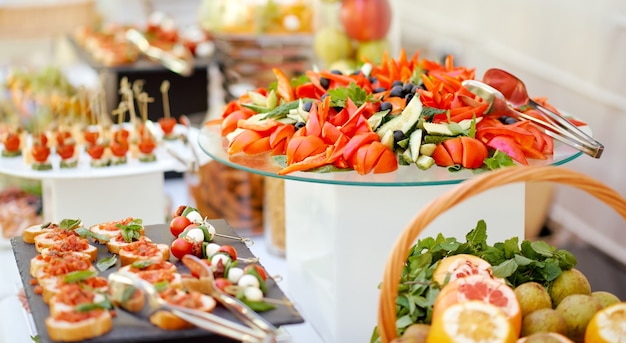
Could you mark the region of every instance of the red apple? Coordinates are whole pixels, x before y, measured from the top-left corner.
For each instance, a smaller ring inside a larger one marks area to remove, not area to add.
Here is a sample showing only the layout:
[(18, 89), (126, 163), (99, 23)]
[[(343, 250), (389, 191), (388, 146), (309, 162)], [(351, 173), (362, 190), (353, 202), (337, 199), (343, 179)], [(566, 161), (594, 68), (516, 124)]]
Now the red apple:
[(392, 15), (391, 7), (388, 0), (343, 0), (340, 10), (340, 19), (346, 33), (350, 38), (360, 42), (366, 41), (379, 40), (386, 37), (391, 25)]

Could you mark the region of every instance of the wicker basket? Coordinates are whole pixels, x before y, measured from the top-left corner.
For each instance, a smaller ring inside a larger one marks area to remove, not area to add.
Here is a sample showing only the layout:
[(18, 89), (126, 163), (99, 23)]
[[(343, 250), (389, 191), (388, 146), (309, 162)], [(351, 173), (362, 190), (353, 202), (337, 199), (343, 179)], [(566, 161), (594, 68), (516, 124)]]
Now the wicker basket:
[(617, 192), (600, 182), (588, 176), (562, 167), (546, 166), (532, 166), (530, 167), (522, 167), (506, 168), (483, 174), (462, 183), (441, 195), (420, 211), (413, 219), (398, 238), (386, 262), (380, 294), (378, 316), (378, 330), (382, 343), (387, 343), (397, 337), (396, 326), (396, 307), (395, 302), (398, 292), (398, 283), (400, 279), (403, 266), (410, 249), (419, 235), (425, 228), (429, 224), (448, 209), (475, 195), (490, 189), (509, 184), (531, 181), (546, 181), (573, 186), (590, 194), (613, 208), (626, 220), (626, 200)]

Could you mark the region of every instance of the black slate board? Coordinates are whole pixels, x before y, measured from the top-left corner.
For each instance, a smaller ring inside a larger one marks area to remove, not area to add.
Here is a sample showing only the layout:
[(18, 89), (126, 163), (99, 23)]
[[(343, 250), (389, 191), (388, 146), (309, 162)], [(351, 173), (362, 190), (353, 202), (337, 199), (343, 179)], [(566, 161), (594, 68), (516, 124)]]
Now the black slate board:
[[(196, 328), (172, 331), (162, 330), (152, 325), (146, 320), (138, 319), (118, 308), (117, 315), (113, 320), (113, 328), (109, 333), (84, 342), (118, 343), (127, 342), (177, 342), (182, 341), (186, 343), (205, 342), (234, 342), (231, 340), (204, 330)], [(49, 338), (45, 324), (45, 318), (49, 316), (49, 309), (40, 296), (34, 293), (34, 288), (30, 283), (31, 277), (29, 271), (31, 259), (37, 255), (34, 245), (25, 243), (20, 236), (11, 240), (12, 247), (28, 301), (39, 336), (41, 343), (54, 342)], [(276, 326), (300, 323), (305, 321), (295, 309), (278, 305), (274, 310), (260, 313), (264, 318)], [(173, 239), (167, 224), (146, 226), (146, 236), (150, 237), (154, 242), (169, 244)], [(255, 257), (247, 246), (240, 241), (221, 237), (215, 237), (214, 242), (221, 245), (232, 245), (240, 257), (249, 258)], [(284, 299), (284, 294), (273, 279), (268, 278), (266, 297), (274, 299)], [(216, 229), (217, 233), (232, 236), (238, 236), (224, 220), (208, 220)], [(213, 313), (228, 319), (237, 321), (229, 311), (218, 305)], [(105, 245), (93, 244), (98, 246), (98, 259), (111, 256)], [(170, 261), (176, 264), (180, 273), (185, 273), (189, 270), (174, 257), (170, 257)], [(104, 277), (120, 268), (119, 258), (117, 265), (99, 274)]]

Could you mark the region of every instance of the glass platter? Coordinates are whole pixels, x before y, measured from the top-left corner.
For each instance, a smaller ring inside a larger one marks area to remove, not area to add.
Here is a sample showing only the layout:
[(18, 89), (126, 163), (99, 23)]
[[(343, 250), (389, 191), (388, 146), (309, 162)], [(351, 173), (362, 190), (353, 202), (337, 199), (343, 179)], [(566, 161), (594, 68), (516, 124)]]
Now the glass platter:
[[(360, 175), (354, 171), (343, 171), (328, 173), (304, 172), (297, 172), (286, 175), (277, 175), (281, 167), (275, 163), (269, 154), (249, 155), (240, 154), (229, 156), (227, 152), (227, 139), (221, 136), (219, 124), (201, 127), (198, 137), (199, 146), (211, 158), (232, 167), (250, 172), (272, 177), (276, 177), (284, 179), (308, 182), (330, 184), (360, 186), (432, 186), (459, 183), (482, 171), (464, 169), (457, 172), (450, 172), (447, 168), (434, 166), (427, 170), (419, 170), (416, 165), (400, 166), (395, 172), (380, 174), (370, 173), (366, 175)], [(545, 160), (529, 159), (529, 165), (561, 165), (571, 161), (580, 156), (581, 152), (555, 140), (554, 145), (554, 154)], [(590, 133), (589, 127), (583, 127), (582, 129)]]

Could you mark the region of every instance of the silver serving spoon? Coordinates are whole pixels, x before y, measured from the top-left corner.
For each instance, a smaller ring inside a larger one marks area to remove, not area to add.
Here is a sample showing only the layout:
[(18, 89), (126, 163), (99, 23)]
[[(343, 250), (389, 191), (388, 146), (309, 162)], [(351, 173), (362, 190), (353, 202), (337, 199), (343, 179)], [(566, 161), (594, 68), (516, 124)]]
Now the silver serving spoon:
[(528, 106), (544, 114), (550, 121), (566, 130), (569, 134), (577, 139), (582, 147), (581, 151), (595, 158), (599, 158), (604, 150), (604, 146), (599, 142), (578, 128), (561, 115), (541, 105), (529, 97), (525, 84), (517, 77), (501, 69), (492, 68), (486, 71), (483, 77), (483, 81), (500, 92), (508, 102), (517, 107)]
[(192, 255), (185, 255), (182, 259), (183, 264), (188, 267), (192, 274), (198, 276), (203, 282), (203, 293), (210, 295), (235, 315), (240, 320), (250, 327), (264, 333), (270, 341), (275, 342), (277, 328), (263, 318), (238, 299), (223, 291), (216, 286), (212, 271), (207, 264), (197, 257)]
[[(148, 319), (155, 313), (160, 310), (170, 311), (175, 315), (195, 325), (200, 328), (237, 340), (248, 343), (269, 343), (273, 341), (267, 339), (267, 335), (261, 331), (253, 329), (235, 322), (230, 321), (211, 313), (199, 311), (183, 307), (170, 304), (161, 298), (152, 284), (131, 273), (125, 272), (114, 272), (109, 275), (108, 279), (111, 298), (117, 305), (132, 315), (142, 319)], [(142, 298), (131, 297), (138, 289), (142, 295)]]
[(509, 104), (502, 93), (498, 90), (483, 82), (476, 80), (465, 80), (462, 84), (466, 89), (480, 97), (490, 104), (484, 114), (495, 113), (499, 113), (515, 118), (528, 120), (536, 124), (549, 136), (578, 150), (597, 158), (601, 152), (596, 153), (594, 148), (588, 146), (587, 142), (583, 141), (561, 126), (551, 123), (542, 120), (515, 110)]

